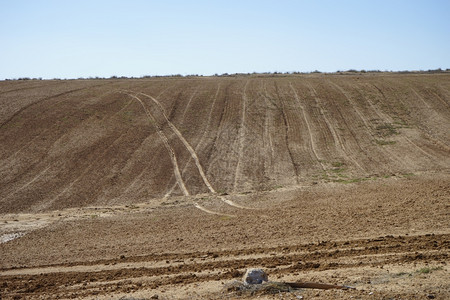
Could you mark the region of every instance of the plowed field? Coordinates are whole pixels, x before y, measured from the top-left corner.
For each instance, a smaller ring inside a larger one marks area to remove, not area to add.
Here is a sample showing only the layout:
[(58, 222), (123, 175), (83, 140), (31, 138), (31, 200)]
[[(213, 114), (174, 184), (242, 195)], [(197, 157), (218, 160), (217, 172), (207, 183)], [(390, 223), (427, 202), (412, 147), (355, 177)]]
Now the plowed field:
[(450, 74), (357, 74), (351, 75), (312, 75), (94, 80), (0, 81), (0, 298), (119, 298), (123, 296), (142, 298), (234, 298), (257, 297), (226, 289), (229, 282), (240, 277), (248, 267), (261, 267), (267, 270), (272, 281), (307, 281), (350, 285), (356, 290), (302, 290), (274, 295), (258, 295), (267, 298), (375, 298), (448, 299), (450, 295), (448, 258), (450, 242)]

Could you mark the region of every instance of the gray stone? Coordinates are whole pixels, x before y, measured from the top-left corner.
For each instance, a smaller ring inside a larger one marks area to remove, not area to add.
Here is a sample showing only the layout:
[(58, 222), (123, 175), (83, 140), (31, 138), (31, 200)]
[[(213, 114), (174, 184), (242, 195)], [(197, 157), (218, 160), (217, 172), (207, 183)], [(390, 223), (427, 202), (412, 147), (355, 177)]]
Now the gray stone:
[(260, 284), (268, 281), (268, 277), (266, 273), (261, 269), (255, 268), (251, 268), (253, 269), (248, 269), (243, 277), (243, 279), (244, 283), (249, 284)]

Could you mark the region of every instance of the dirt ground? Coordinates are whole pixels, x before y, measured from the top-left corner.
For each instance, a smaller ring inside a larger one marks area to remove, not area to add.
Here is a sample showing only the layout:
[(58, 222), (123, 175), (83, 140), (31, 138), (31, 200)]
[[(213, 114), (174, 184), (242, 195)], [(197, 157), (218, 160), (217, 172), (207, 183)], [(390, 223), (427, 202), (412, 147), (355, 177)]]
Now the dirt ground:
[(412, 74), (322, 75), (270, 77), (164, 78), (103, 80), (0, 81), (0, 211), (4, 213), (26, 212), (33, 213), (70, 208), (141, 203), (156, 198), (214, 193), (237, 194), (314, 183), (338, 182), (343, 183), (428, 171), (448, 171), (450, 164), (450, 74)]
[[(450, 247), (450, 76), (446, 74), (362, 74), (268, 77), (204, 78), (163, 78), (124, 80), (22, 81), (0, 81), (0, 299), (248, 299), (450, 299), (450, 281), (448, 259)], [(265, 268), (271, 281), (328, 283), (349, 286), (355, 289), (337, 290), (303, 289), (254, 293), (233, 289), (230, 284), (251, 267)]]
[[(293, 282), (320, 282), (353, 286), (356, 290), (301, 290), (281, 294), (284, 299), (309, 298), (377, 298), (426, 299), (428, 294), (444, 300), (450, 296), (450, 280), (448, 262), (450, 239), (449, 224), (450, 176), (435, 173), (340, 185), (334, 183), (225, 197), (248, 209), (229, 206), (217, 197), (163, 199), (157, 204), (143, 203), (138, 205), (56, 211), (51, 214), (4, 215), (0, 221), (16, 232), (26, 232), (23, 236), (0, 245), (0, 282), (3, 298), (97, 298), (117, 299), (121, 297), (149, 298), (157, 294), (161, 299), (224, 298), (236, 299), (254, 296), (228, 291), (224, 287), (232, 281), (240, 278), (248, 267), (261, 267), (267, 271), (271, 280)], [(190, 201), (198, 201), (206, 208), (221, 214), (209, 214), (190, 205)], [(47, 226), (30, 231), (31, 218), (37, 221), (49, 221)], [(277, 295), (261, 295), (269, 299), (281, 297)]]

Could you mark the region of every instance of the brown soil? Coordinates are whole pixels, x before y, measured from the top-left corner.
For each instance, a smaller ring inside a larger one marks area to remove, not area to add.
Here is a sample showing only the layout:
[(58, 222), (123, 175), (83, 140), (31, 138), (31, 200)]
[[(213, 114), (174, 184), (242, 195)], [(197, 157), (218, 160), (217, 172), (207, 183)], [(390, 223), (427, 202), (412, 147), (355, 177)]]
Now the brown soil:
[[(364, 75), (340, 75), (182, 79), (168, 78), (133, 80), (95, 80), (0, 82), (0, 298), (118, 298), (125, 296), (145, 299), (157, 294), (160, 299), (185, 298), (241, 298), (254, 297), (295, 299), (300, 296), (307, 298), (450, 299), (448, 256), (450, 243), (449, 213), (450, 193), (450, 75), (444, 74), (398, 75), (394, 74)], [(354, 286), (355, 290), (301, 290), (274, 295), (253, 295), (227, 290), (226, 285), (251, 267), (263, 267), (274, 281), (310, 281)]]

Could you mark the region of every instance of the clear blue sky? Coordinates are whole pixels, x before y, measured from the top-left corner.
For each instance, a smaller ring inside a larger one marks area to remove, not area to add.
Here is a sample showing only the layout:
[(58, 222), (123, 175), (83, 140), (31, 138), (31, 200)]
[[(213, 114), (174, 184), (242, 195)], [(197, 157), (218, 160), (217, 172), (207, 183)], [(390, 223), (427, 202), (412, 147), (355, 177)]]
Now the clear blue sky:
[(224, 1), (118, 0), (0, 0), (0, 79), (26, 77), (61, 78), (157, 75), (172, 74), (201, 74), (278, 71), (332, 71), (352, 69), (407, 70), (450, 68), (450, 0), (444, 0), (343, 0), (323, 1), (319, 0), (301, 1), (230, 0)]

